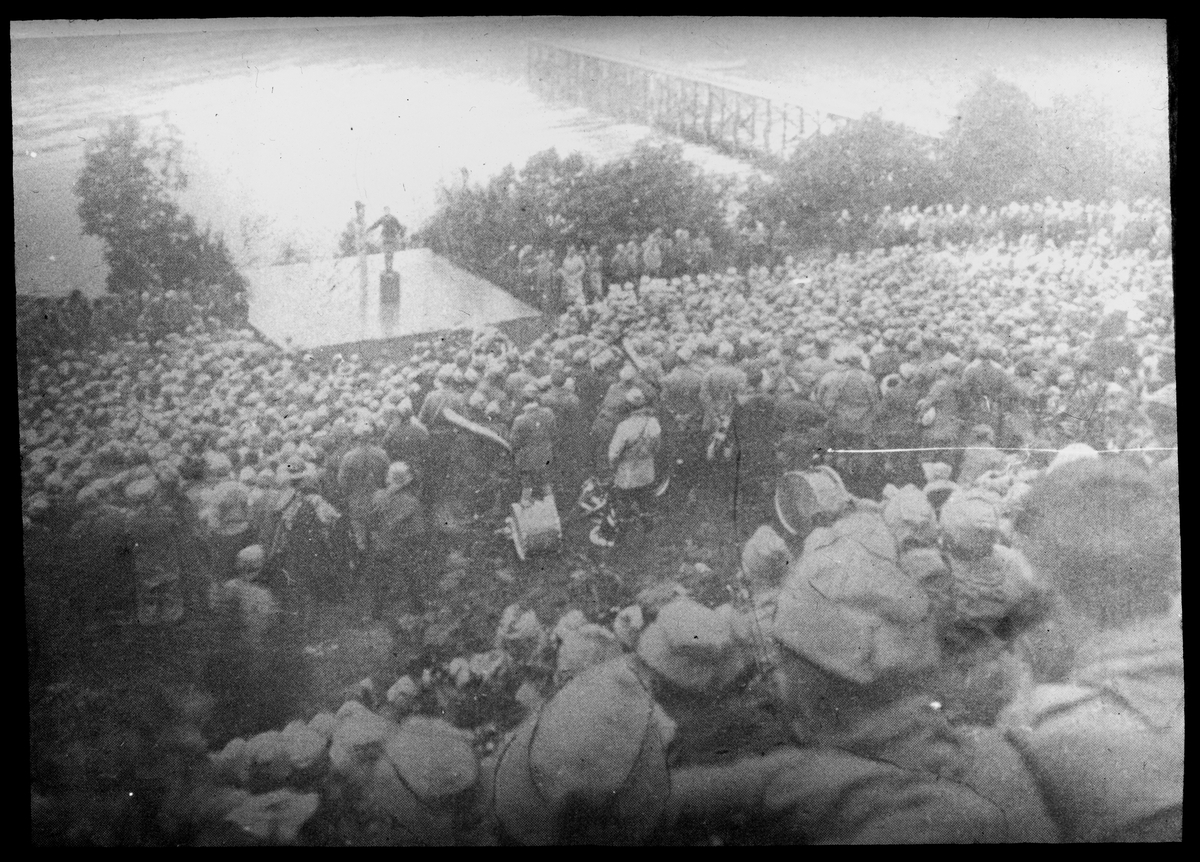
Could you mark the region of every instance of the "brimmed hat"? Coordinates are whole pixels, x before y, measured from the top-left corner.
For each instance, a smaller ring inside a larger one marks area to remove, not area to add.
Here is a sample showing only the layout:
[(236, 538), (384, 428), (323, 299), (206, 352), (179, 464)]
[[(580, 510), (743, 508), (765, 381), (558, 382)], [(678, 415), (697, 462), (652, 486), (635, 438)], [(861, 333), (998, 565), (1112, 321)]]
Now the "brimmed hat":
[(158, 481), (151, 476), (133, 481), (125, 487), (124, 494), (126, 499), (131, 503), (138, 504), (148, 502), (154, 498), (158, 491)]
[(919, 545), (929, 545), (936, 541), (938, 533), (937, 515), (927, 495), (912, 485), (897, 489), (890, 486), (884, 490), (885, 501), (882, 514), (898, 545), (902, 546), (907, 543)]
[[(494, 776), (494, 812), (507, 835), (525, 845), (556, 844), (570, 837), (590, 843), (637, 842), (650, 836), (671, 793), (665, 751), (671, 737), (666, 731), (669, 723), (642, 682), (623, 658), (615, 658), (581, 672), (536, 713), (528, 717), (502, 744)], [(563, 832), (577, 824), (562, 822), (566, 814), (581, 804), (589, 812), (584, 835)]]
[(739, 668), (729, 619), (690, 599), (679, 598), (660, 610), (657, 619), (640, 635), (636, 654), (650, 667), (666, 680), (680, 688), (695, 692), (701, 692), (729, 682)]
[(292, 482), (297, 482), (303, 479), (315, 477), (316, 471), (312, 465), (300, 459), (289, 459), (279, 465), (276, 475), (277, 482), (282, 486)]
[(967, 489), (959, 489), (951, 493), (939, 511), (939, 518), (944, 536), (955, 547), (973, 553), (981, 553), (989, 550), (999, 534), (1000, 522), (1001, 498), (995, 492), (977, 487)]
[(1072, 443), (1056, 453), (1046, 472), (1050, 473), (1066, 464), (1079, 460), (1099, 458), (1099, 453), (1087, 444), (1081, 443)]
[(265, 553), (261, 544), (254, 544), (240, 550), (237, 554), (235, 560), (235, 569), (240, 574), (253, 577), (261, 574), (265, 561)]
[(387, 485), (394, 486), (402, 489), (408, 486), (413, 480), (413, 475), (411, 469), (408, 464), (402, 461), (398, 461), (389, 465), (387, 476)]
[(834, 676), (861, 684), (870, 684), (884, 677), (924, 671), (936, 665), (941, 655), (928, 599), (918, 584), (898, 568), (894, 542), (880, 516), (863, 513), (845, 517), (832, 528), (819, 528), (810, 535), (779, 596), (772, 632), (780, 645)]

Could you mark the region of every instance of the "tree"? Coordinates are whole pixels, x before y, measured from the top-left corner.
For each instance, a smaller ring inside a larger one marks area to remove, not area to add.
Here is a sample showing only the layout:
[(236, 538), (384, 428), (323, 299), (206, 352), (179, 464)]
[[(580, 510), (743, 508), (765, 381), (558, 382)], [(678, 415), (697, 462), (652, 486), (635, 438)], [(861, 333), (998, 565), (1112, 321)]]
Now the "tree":
[[(352, 217), (348, 221), (346, 226), (339, 238), (337, 256), (342, 258), (358, 256), (357, 244), (357, 237), (358, 229), (357, 220)], [(365, 253), (370, 254), (377, 254), (382, 253), (382, 247), (380, 243), (369, 236), (365, 243)]]
[(719, 251), (727, 237), (724, 215), (729, 182), (709, 177), (683, 157), (681, 145), (661, 146), (641, 141), (628, 156), (598, 166), (577, 152), (562, 158), (553, 148), (533, 155), (519, 173), (510, 165), (484, 186), (463, 184), (440, 188), (438, 212), (419, 231), (434, 250), (479, 273), (503, 283), (510, 279), (515, 260), (513, 246), (555, 250), (560, 256), (569, 245), (599, 245), (605, 249), (636, 234), (642, 238), (656, 228), (706, 230)]
[(1105, 198), (1116, 179), (1114, 151), (1109, 143), (1112, 139), (1112, 117), (1103, 105), (1090, 98), (1056, 96), (1050, 108), (1039, 112), (1040, 147), (1039, 152), (1039, 196), (1048, 195), (1058, 200), (1081, 200), (1095, 202)]
[(896, 210), (915, 205), (923, 208), (942, 201), (946, 193), (946, 178), (936, 141), (921, 136), (901, 124), (885, 120), (878, 114), (868, 114), (830, 134), (817, 134), (802, 143), (771, 182), (753, 181), (746, 196), (748, 220), (773, 225), (783, 220), (804, 239), (813, 244), (853, 245), (862, 240), (871, 223), (886, 206)]
[(949, 167), (954, 189), (962, 199), (948, 202), (979, 204), (1004, 204), (1023, 197), (1036, 187), (1039, 141), (1037, 110), (1030, 98), (1015, 85), (999, 80), (993, 73), (982, 78), (977, 90), (961, 102), (949, 134)]
[(74, 186), (84, 233), (99, 237), (106, 245), (105, 254), (110, 270), (106, 286), (110, 292), (138, 303), (169, 290), (185, 291), (206, 315), (215, 315), (232, 325), (241, 325), (245, 316), (245, 282), (233, 261), (221, 235), (197, 228), (194, 218), (181, 210), (174, 196), (187, 187), (187, 176), (181, 167), (182, 143), (174, 128), (144, 136), (137, 119), (129, 116), (111, 122), (107, 134), (88, 146), (83, 169)]

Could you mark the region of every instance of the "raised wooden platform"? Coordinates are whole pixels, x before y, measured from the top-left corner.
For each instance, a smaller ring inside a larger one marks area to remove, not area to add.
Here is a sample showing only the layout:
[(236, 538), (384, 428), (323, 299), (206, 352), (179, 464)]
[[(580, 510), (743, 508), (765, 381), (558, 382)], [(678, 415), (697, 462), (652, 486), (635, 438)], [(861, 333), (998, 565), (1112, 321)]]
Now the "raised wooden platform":
[(359, 258), (344, 258), (262, 268), (246, 272), (249, 283), (249, 322), (263, 335), (283, 348), (310, 350), (345, 348), (362, 352), (436, 333), (486, 326), (497, 326), (520, 342), (528, 341), (544, 328), (541, 313), (487, 281), (456, 266), (425, 248), (396, 252), (392, 268), (400, 274), (400, 303), (383, 304), (380, 295), (380, 275), (384, 270), (383, 254), (367, 256), (366, 290), (362, 286)]

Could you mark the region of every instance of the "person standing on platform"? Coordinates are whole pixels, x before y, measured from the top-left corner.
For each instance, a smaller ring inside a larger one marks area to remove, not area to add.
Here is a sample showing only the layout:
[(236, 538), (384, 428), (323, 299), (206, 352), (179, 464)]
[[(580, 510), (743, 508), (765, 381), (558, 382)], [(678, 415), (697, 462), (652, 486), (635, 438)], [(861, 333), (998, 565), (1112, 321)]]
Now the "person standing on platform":
[(381, 234), (386, 272), (391, 272), (394, 253), (400, 248), (400, 244), (407, 230), (396, 217), (391, 214), (390, 208), (385, 206), (383, 216), (365, 230), (368, 233), (377, 227), (381, 228)]

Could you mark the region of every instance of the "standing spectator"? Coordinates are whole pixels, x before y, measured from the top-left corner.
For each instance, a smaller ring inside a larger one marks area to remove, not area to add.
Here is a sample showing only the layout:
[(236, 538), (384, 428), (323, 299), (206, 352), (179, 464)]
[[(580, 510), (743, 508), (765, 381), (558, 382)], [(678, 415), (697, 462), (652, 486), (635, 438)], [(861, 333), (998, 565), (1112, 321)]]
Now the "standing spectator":
[(125, 489), (125, 497), (128, 504), (126, 537), (132, 558), (137, 602), (137, 621), (143, 625), (158, 625), (178, 622), (185, 610), (183, 575), (180, 552), (181, 529), (175, 514), (165, 502), (158, 481), (152, 476), (131, 482)]
[(530, 256), (533, 251), (532, 244), (526, 244), (518, 252), (516, 261), (517, 269), (517, 282), (523, 295), (529, 296), (535, 292), (535, 274), (533, 266), (534, 259)]
[(750, 263), (755, 266), (762, 266), (766, 264), (769, 253), (769, 234), (762, 221), (756, 221), (754, 230), (749, 233), (748, 239)]
[(1184, 691), (1181, 618), (1171, 605), (1179, 585), (1178, 526), (1162, 488), (1147, 471), (1122, 460), (1091, 459), (1065, 464), (1038, 481), (1026, 499), (1018, 523), (1032, 564), (1060, 590), (1077, 622), (1073, 664), (1062, 684), (1026, 684), (997, 723), (1030, 766), (1065, 841), (1181, 841), (1184, 756)]
[(405, 462), (394, 462), (387, 468), (386, 487), (374, 493), (371, 503), (370, 524), (372, 550), (370, 584), (370, 614), (372, 620), (379, 620), (392, 585), (399, 584), (405, 589), (412, 608), (418, 613), (423, 612), (425, 591), (424, 574), (428, 569), (423, 539), (426, 531), (425, 513), (416, 495), (412, 493), (413, 473)]
[(294, 459), (279, 466), (277, 481), (285, 489), (276, 500), (267, 531), (271, 538), (266, 557), (269, 584), (287, 614), (294, 629), (302, 635), (307, 632), (312, 616), (314, 593), (337, 569), (340, 558), (334, 543), (334, 529), (340, 515), (315, 489), (315, 468), (310, 464)]
[(443, 411), (448, 408), (461, 415), (467, 413), (467, 401), (463, 394), (455, 389), (450, 377), (439, 372), (436, 387), (426, 395), (417, 419), (430, 433), (426, 475), (423, 480), (422, 499), (426, 506), (432, 506), (440, 499), (454, 472), (453, 456), (456, 443), (458, 427), (446, 418)]
[(792, 240), (786, 221), (781, 220), (771, 235), (771, 248), (772, 266), (782, 265), (788, 253)]
[(563, 297), (569, 305), (585, 304), (583, 281), (586, 270), (586, 262), (577, 250), (576, 246), (572, 244), (568, 249), (559, 272), (563, 281)]
[(555, 278), (555, 268), (552, 253), (547, 251), (542, 251), (537, 254), (535, 269), (535, 287), (539, 304), (545, 314), (557, 314), (557, 302)]
[(702, 228), (695, 240), (694, 251), (697, 270), (703, 273), (711, 272), (715, 263), (715, 254), (711, 240)]
[(521, 506), (527, 507), (533, 504), (532, 493), (534, 484), (542, 486), (544, 498), (553, 499), (553, 490), (549, 479), (553, 461), (553, 442), (556, 431), (555, 415), (551, 410), (539, 403), (539, 391), (536, 384), (530, 383), (525, 386), (523, 392), (524, 403), (522, 411), (513, 422), (510, 438), (516, 465), (522, 485)]
[(555, 368), (551, 373), (551, 386), (539, 399), (540, 403), (552, 411), (555, 418), (555, 434), (553, 442), (554, 460), (556, 465), (555, 480), (560, 488), (577, 489), (586, 476), (586, 472), (580, 475), (580, 471), (587, 469), (586, 447), (587, 431), (579, 397), (575, 394), (573, 381), (569, 382), (567, 371), (563, 368)]
[[(823, 376), (818, 384), (814, 397), (829, 416), (831, 447), (836, 450), (866, 450), (872, 434), (872, 422), (881, 394), (875, 380), (863, 367), (864, 357), (860, 349), (852, 345), (840, 345), (831, 352), (830, 357), (838, 366)], [(836, 455), (834, 466), (845, 478), (852, 491), (864, 497), (872, 492), (877, 494), (882, 487), (867, 490), (862, 483), (875, 480), (869, 475), (875, 460), (871, 455)]]
[(685, 273), (694, 273), (696, 269), (696, 248), (687, 229), (676, 229), (675, 234), (675, 257), (677, 264), (675, 275), (681, 275)]
[(400, 244), (406, 231), (405, 227), (391, 214), (390, 208), (385, 206), (383, 216), (366, 229), (367, 234), (377, 227), (381, 228), (382, 247), (385, 259), (385, 270), (391, 273), (394, 253), (400, 248)]
[(622, 243), (617, 243), (610, 264), (611, 277), (614, 282), (622, 287), (632, 276), (626, 251), (626, 246)]
[(261, 545), (254, 544), (241, 549), (235, 556), (228, 577), (211, 585), (208, 594), (210, 608), (216, 610), (228, 602), (242, 623), (241, 632), (244, 644), (251, 649), (262, 645), (264, 636), (280, 614), (278, 603), (270, 590), (261, 583), (265, 560), (265, 552)]
[(243, 549), (257, 543), (258, 535), (250, 521), (249, 488), (240, 481), (228, 480), (219, 484), (213, 491), (210, 508), (201, 515), (205, 521), (206, 547), (210, 565), (210, 584), (222, 584), (235, 576), (235, 559)]
[(354, 427), (355, 446), (342, 457), (338, 466), (337, 481), (342, 497), (360, 557), (368, 552), (370, 506), (374, 493), (385, 485), (388, 466), (387, 452), (370, 441), (371, 427), (363, 422)]
[(774, 477), (774, 453), (772, 437), (772, 421), (776, 399), (769, 393), (770, 379), (765, 379), (761, 368), (752, 367), (746, 375), (746, 387), (737, 395), (731, 429), (731, 435), (738, 458), (739, 469), (745, 476), (741, 482), (753, 495), (761, 493), (765, 495), (767, 486)]
[(407, 464), (413, 475), (413, 486), (419, 490), (423, 478), (430, 442), (430, 432), (414, 417), (411, 400), (406, 397), (401, 400), (397, 407), (397, 415), (388, 428), (383, 441), (383, 449), (392, 463), (402, 461)]
[(655, 488), (655, 456), (661, 442), (661, 428), (641, 390), (633, 387), (626, 395), (626, 403), (632, 412), (617, 427), (608, 450), (608, 460), (615, 470), (613, 508), (611, 514), (592, 533), (592, 542), (608, 547), (615, 544), (618, 525), (629, 523), (634, 517), (640, 517), (648, 533)]
[(605, 293), (603, 268), (605, 263), (603, 257), (599, 252), (598, 246), (592, 245), (585, 259), (586, 269), (586, 299), (589, 305), (604, 297)]
[(657, 228), (647, 238), (643, 246), (642, 253), (643, 273), (651, 278), (656, 278), (660, 275), (663, 264), (663, 252), (659, 236), (659, 232)]
[(668, 279), (672, 278), (678, 274), (676, 262), (674, 243), (671, 237), (666, 235), (659, 230), (659, 244), (663, 262), (659, 272), (660, 276)]

